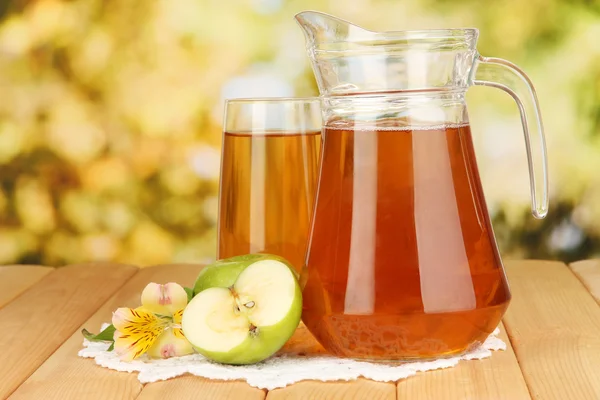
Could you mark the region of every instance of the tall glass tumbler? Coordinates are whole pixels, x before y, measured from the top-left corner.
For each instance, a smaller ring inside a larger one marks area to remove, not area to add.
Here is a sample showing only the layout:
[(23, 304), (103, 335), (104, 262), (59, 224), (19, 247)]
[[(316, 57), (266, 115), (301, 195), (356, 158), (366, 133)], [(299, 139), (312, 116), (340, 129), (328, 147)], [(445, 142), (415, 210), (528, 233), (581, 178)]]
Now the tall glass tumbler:
[(266, 253), (279, 255), (291, 262), (299, 273), (303, 267), (316, 191), (318, 174), (322, 123), (319, 100), (315, 98), (229, 99), (225, 108), (219, 204), (218, 241), (218, 259), (251, 253)]

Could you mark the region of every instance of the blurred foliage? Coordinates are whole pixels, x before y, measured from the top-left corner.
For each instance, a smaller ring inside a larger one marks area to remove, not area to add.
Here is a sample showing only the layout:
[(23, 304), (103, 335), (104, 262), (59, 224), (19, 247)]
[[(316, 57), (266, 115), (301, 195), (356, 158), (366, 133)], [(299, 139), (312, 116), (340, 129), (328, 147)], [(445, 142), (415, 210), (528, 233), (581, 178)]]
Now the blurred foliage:
[(223, 97), (317, 94), (305, 53), (302, 35), (292, 16), (305, 8), (326, 11), (375, 30), (476, 26), (481, 30), (479, 49), (482, 54), (509, 59), (523, 67), (535, 82), (545, 118), (551, 171), (551, 213), (545, 221), (536, 221), (526, 213), (529, 195), (524, 150), (516, 108), (510, 99), (489, 89), (473, 88), (469, 94), (470, 111), (484, 186), (503, 256), (572, 259), (597, 256), (600, 248), (600, 96), (600, 2), (588, 0), (516, 0), (494, 1), (464, 0), (418, 0), (407, 2), (388, 0), (149, 0), (4, 0), (0, 2), (0, 212), (0, 263), (38, 263), (58, 265), (92, 259), (146, 264), (182, 261), (201, 262), (214, 258), (222, 107)]

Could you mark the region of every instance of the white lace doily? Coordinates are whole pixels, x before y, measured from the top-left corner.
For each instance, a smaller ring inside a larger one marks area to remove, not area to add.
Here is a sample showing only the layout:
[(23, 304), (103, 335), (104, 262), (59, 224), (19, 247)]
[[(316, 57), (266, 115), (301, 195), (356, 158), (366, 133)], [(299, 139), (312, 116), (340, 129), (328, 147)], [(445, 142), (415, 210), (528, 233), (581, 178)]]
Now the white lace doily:
[(278, 354), (258, 364), (242, 366), (224, 365), (212, 362), (198, 354), (167, 359), (151, 359), (144, 355), (133, 362), (123, 362), (112, 352), (106, 351), (109, 345), (101, 342), (90, 342), (84, 339), (84, 348), (77, 353), (80, 357), (93, 358), (98, 365), (118, 371), (129, 372), (139, 372), (138, 378), (141, 383), (146, 383), (169, 379), (188, 373), (194, 375), (211, 379), (228, 380), (245, 380), (249, 385), (262, 389), (270, 390), (283, 387), (302, 380), (317, 380), (321, 381), (352, 380), (362, 377), (378, 381), (395, 381), (414, 375), (418, 372), (453, 367), (463, 360), (483, 359), (491, 356), (493, 351), (506, 349), (506, 344), (498, 337), (499, 329), (495, 330), (481, 346), (461, 356), (422, 362), (410, 362), (399, 364), (388, 364), (364, 362), (327, 355), (315, 341), (302, 323), (294, 336)]

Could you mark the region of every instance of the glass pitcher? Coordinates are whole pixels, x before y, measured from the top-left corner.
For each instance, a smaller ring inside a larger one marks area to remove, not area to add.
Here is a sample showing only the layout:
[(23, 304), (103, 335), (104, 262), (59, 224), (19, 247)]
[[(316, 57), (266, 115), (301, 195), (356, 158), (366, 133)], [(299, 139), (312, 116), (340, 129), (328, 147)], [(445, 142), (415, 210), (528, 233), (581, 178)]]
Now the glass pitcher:
[(325, 14), (308, 11), (295, 16), (305, 34), (308, 52), (321, 94), (324, 122), (320, 177), (308, 250), (302, 277), (304, 301), (303, 321), (323, 346), (332, 353), (341, 356), (378, 360), (418, 359), (458, 355), (481, 343), (498, 325), (510, 301), (510, 293), (492, 229), (476, 163), (464, 94), (471, 85), (491, 86), (504, 90), (517, 102), (523, 126), (529, 166), (533, 216), (543, 219), (548, 208), (546, 151), (541, 117), (534, 88), (525, 73), (508, 61), (480, 56), (476, 49), (477, 29), (372, 32)]

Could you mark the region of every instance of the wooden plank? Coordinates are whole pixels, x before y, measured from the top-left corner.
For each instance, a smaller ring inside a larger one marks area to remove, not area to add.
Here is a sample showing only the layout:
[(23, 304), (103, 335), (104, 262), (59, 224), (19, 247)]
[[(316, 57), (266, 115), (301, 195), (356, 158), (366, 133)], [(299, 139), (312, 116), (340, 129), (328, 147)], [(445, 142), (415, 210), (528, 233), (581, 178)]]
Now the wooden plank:
[[(96, 331), (102, 323), (110, 321), (112, 312), (117, 308), (123, 306), (134, 307), (140, 305), (140, 295), (143, 288), (150, 282), (164, 283), (173, 281), (190, 287), (202, 267), (189, 265), (166, 265), (140, 269), (138, 273), (132, 278), (90, 318), (43, 364), (15, 391), (11, 399), (76, 399), (83, 398), (87, 400), (100, 399), (134, 399), (141, 393), (142, 386), (137, 379), (137, 374), (122, 373), (99, 367), (91, 360), (78, 357), (77, 352), (82, 348), (82, 336), (78, 331), (84, 327)], [(175, 384), (180, 378), (163, 382), (148, 384), (145, 388), (149, 393), (176, 390), (184, 398), (198, 397), (198, 386), (183, 384)], [(204, 390), (216, 393), (226, 390), (220, 382), (206, 381), (202, 386)], [(254, 389), (243, 383), (244, 388)], [(245, 394), (252, 393), (246, 389)], [(172, 384), (175, 389), (170, 388)]]
[(394, 383), (384, 383), (361, 378), (351, 381), (320, 382), (318, 381), (302, 381), (287, 387), (273, 390), (268, 392), (267, 396), (267, 400), (317, 399), (324, 400), (360, 400), (364, 399), (375, 400), (392, 400), (396, 399), (396, 387)]
[(599, 305), (600, 303), (600, 258), (595, 260), (586, 260), (573, 263), (569, 265), (575, 274), (596, 300)]
[(504, 323), (531, 394), (533, 398), (546, 399), (600, 399), (600, 308), (582, 284), (564, 263), (550, 261), (512, 261), (505, 263), (513, 295), (512, 303), (504, 319)]
[(494, 352), (489, 359), (462, 361), (454, 368), (424, 372), (397, 382), (398, 391), (397, 399), (423, 400), (432, 399), (457, 399), (498, 400), (503, 399), (510, 400), (531, 399), (528, 389), (514, 353), (502, 324), (499, 337), (507, 344), (507, 350)]
[(175, 379), (147, 384), (136, 400), (176, 400), (198, 398), (216, 400), (238, 399), (242, 400), (261, 400), (265, 398), (265, 391), (256, 388), (250, 387), (247, 383), (238, 381), (216, 381), (194, 376), (182, 376)]
[(91, 315), (128, 279), (137, 271), (136, 267), (121, 265), (82, 264), (57, 269), (40, 280), (28, 290), (0, 310), (0, 319), (3, 328), (0, 337), (0, 352), (1, 356), (0, 371), (0, 398), (4, 398), (10, 394), (58, 348), (81, 323)]
[(0, 309), (9, 302), (14, 299), (49, 273), (53, 271), (54, 269), (50, 267), (36, 266), (32, 265), (12, 265), (8, 266), (0, 266)]
[(193, 281), (201, 268), (179, 265), (142, 268), (111, 297), (86, 321), (80, 324), (78, 328), (53, 355), (46, 360), (14, 393), (11, 399), (34, 399), (38, 398), (51, 399), (133, 399), (141, 392), (142, 386), (137, 379), (137, 374), (132, 374), (117, 372), (97, 366), (93, 360), (80, 358), (76, 355), (82, 347), (83, 338), (80, 332), (83, 328), (96, 332), (104, 322), (110, 322), (113, 311), (119, 307), (136, 307), (140, 305), (140, 297), (142, 289), (150, 282), (165, 283), (173, 280), (184, 285)]

